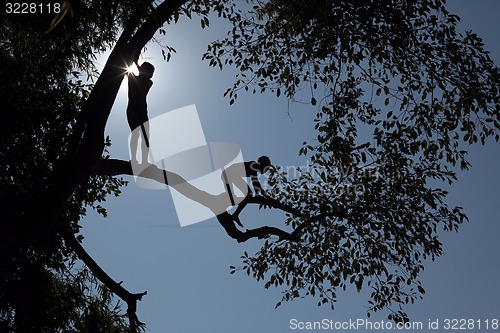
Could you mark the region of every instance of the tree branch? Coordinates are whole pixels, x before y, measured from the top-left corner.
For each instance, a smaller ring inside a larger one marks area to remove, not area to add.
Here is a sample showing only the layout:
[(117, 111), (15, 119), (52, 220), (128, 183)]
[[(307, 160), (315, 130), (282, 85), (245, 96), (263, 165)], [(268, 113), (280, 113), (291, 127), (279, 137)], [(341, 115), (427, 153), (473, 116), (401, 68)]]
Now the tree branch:
[[(300, 240), (300, 235), (305, 228), (327, 217), (349, 218), (349, 215), (343, 212), (336, 211), (322, 213), (309, 218), (301, 223), (291, 232), (287, 232), (279, 228), (266, 226), (261, 227), (244, 231), (239, 230), (235, 224), (235, 216), (226, 212), (215, 214), (219, 222), (224, 228), (229, 236), (235, 239), (239, 242), (244, 242), (252, 238), (265, 238), (271, 235), (275, 235), (282, 239), (296, 242)], [(182, 188), (177, 186), (174, 188), (191, 199), (213, 210), (212, 206), (220, 196), (211, 194), (198, 189), (188, 183), (185, 179), (174, 173), (160, 169), (153, 165), (138, 176), (151, 179), (163, 184), (169, 185), (167, 179), (174, 185), (183, 184)], [(109, 176), (124, 175), (133, 175), (133, 172), (130, 161), (114, 159), (101, 159), (94, 171), (95, 175), (105, 175)], [(243, 201), (249, 204), (256, 204), (269, 206), (291, 214), (296, 217), (302, 217), (301, 211), (268, 196), (258, 196), (249, 196)]]
[(122, 32), (120, 36), (115, 45), (114, 49), (117, 49), (121, 51), (124, 46), (128, 43), (134, 32), (137, 28), (142, 18), (143, 19), (147, 12), (147, 7), (152, 4), (153, 0), (145, 0), (142, 6), (137, 7), (130, 17), (126, 23)]
[(140, 52), (142, 48), (154, 35), (157, 30), (184, 4), (190, 0), (166, 0), (153, 10), (150, 16), (142, 26), (141, 26), (130, 40), (127, 47), (128, 49), (127, 55), (133, 57)]
[(139, 320), (136, 314), (137, 305), (137, 301), (142, 299), (143, 296), (147, 294), (147, 292), (137, 293), (131, 293), (110, 277), (95, 261), (86, 251), (77, 239), (76, 239), (74, 234), (65, 228), (61, 228), (60, 232), (67, 246), (71, 248), (101, 282), (105, 285), (116, 295), (126, 302), (128, 307), (127, 312), (129, 319), (130, 328), (132, 333), (138, 332), (138, 328), (143, 324)]
[(223, 227), (228, 235), (236, 240), (240, 243), (244, 242), (252, 238), (266, 238), (271, 235), (275, 235), (282, 239), (293, 241), (299, 241), (299, 239), (290, 233), (278, 228), (274, 227), (265, 226), (254, 229), (248, 229), (245, 231), (241, 231), (236, 227), (234, 219), (232, 215), (226, 212), (216, 215), (219, 222)]
[(300, 210), (294, 208), (284, 204), (277, 200), (271, 197), (267, 196), (255, 196), (253, 197), (249, 197), (247, 200), (248, 203), (255, 204), (260, 204), (269, 206), (289, 213), (295, 216), (301, 216), (302, 214)]
[(117, 159), (101, 159), (97, 164), (93, 171), (94, 175), (110, 176), (125, 175), (133, 175), (132, 167), (130, 161), (121, 160)]

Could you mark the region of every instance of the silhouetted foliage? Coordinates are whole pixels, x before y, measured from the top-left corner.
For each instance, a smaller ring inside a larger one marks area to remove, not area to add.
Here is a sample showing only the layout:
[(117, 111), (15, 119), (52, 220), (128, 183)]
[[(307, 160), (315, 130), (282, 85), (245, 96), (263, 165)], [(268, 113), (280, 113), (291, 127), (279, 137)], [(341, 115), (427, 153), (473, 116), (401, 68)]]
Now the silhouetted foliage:
[(493, 138), (498, 142), (500, 125), (500, 74), (478, 36), (471, 32), (459, 33), (456, 26), (460, 19), (446, 10), (445, 1), (436, 0), (420, 1), (385, 0), (342, 1), (338, 0), (304, 1), (283, 0), (255, 1), (249, 0), (250, 14), (234, 10), (227, 15), (233, 26), (229, 37), (211, 44), (205, 56), (212, 66), (236, 65), (240, 72), (234, 85), (226, 93), (232, 104), (239, 91), (263, 92), (268, 90), (291, 99), (308, 102), (317, 110), (315, 120), (316, 142), (304, 143), (298, 153), (311, 159), (308, 170), (297, 169), (294, 175), (278, 171), (270, 181), (274, 198), (303, 214), (298, 216), (291, 214), (284, 224), (297, 228), (313, 216), (324, 216), (300, 230), (300, 242), (280, 240), (266, 241), (260, 251), (253, 256), (244, 256), (242, 269), (259, 280), (265, 280), (265, 286), (287, 286), (283, 301), (307, 295), (318, 295), (320, 304), (329, 303), (333, 308), (338, 288), (345, 289), (351, 283), (356, 289), (371, 288), (370, 312), (393, 306), (396, 310), (390, 317), (399, 320), (405, 317), (401, 304), (412, 302), (425, 293), (418, 278), (426, 259), (433, 259), (443, 253), (437, 231), (455, 231), (467, 218), (460, 207), (449, 207), (440, 182), (453, 183), (456, 179), (455, 168), (468, 169), (466, 145)]

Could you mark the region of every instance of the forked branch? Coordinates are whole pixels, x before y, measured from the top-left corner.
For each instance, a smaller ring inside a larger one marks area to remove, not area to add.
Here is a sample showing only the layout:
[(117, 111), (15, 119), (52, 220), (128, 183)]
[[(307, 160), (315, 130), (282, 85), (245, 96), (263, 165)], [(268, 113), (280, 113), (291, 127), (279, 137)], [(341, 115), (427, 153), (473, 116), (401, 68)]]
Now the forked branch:
[(82, 246), (73, 233), (66, 229), (62, 229), (60, 232), (67, 246), (73, 250), (83, 262), (84, 262), (94, 275), (116, 295), (122, 299), (128, 305), (127, 312), (131, 333), (137, 333), (139, 328), (143, 325), (139, 320), (136, 314), (137, 305), (137, 301), (142, 299), (143, 296), (147, 294), (147, 292), (137, 293), (131, 293), (114, 280), (101, 268)]
[[(349, 218), (349, 215), (343, 212), (333, 211), (321, 213), (308, 218), (301, 223), (293, 230), (289, 232), (276, 227), (264, 226), (257, 228), (244, 231), (237, 228), (235, 222), (235, 216), (225, 212), (216, 214), (218, 221), (224, 228), (229, 236), (235, 239), (239, 242), (244, 242), (252, 238), (266, 238), (272, 235), (278, 236), (281, 239), (295, 242), (299, 241), (302, 231), (314, 223), (319, 222), (327, 217)], [(211, 209), (211, 204), (216, 201), (219, 195), (214, 195), (203, 191), (191, 185), (180, 176), (174, 173), (164, 170), (152, 165), (144, 172), (140, 174), (140, 177), (151, 179), (163, 184), (169, 185), (167, 180), (174, 180), (177, 184), (181, 182), (185, 183), (185, 189), (184, 195)], [(129, 161), (114, 159), (102, 159), (93, 172), (97, 175), (105, 175), (109, 176), (124, 175), (133, 175), (133, 171)], [(302, 217), (301, 211), (283, 203), (271, 197), (259, 195), (251, 197), (251, 195), (244, 200), (248, 204), (256, 204), (266, 206), (283, 211), (299, 218)], [(176, 190), (183, 190), (177, 187)]]

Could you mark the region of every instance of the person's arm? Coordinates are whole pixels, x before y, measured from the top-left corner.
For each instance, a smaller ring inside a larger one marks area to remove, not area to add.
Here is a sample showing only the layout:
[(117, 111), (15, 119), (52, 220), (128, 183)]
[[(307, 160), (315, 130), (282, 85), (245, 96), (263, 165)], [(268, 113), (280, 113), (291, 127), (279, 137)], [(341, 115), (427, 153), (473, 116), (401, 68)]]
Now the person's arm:
[(263, 194), (263, 191), (262, 186), (259, 180), (258, 179), (257, 174), (255, 174), (251, 176), (252, 185), (254, 190), (255, 195), (256, 194)]

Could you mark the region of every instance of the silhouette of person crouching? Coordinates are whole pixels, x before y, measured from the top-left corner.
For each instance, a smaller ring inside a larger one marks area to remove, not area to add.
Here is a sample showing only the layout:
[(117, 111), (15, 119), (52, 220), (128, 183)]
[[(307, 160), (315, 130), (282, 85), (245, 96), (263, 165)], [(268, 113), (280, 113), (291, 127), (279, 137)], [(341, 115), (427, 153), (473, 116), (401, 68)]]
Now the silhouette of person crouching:
[[(149, 129), (146, 97), (153, 83), (151, 80), (155, 68), (150, 62), (144, 62), (140, 67), (138, 64), (139, 75), (135, 76), (132, 72), (128, 74), (128, 96), (129, 100), (126, 112), (127, 116), (127, 120), (132, 133), (130, 143), (131, 157), (132, 163), (137, 163), (148, 164), (149, 136)], [(137, 160), (138, 147), (140, 138), (141, 140), (141, 161)], [(140, 126), (140, 130), (136, 129)]]
[(246, 194), (245, 199), (242, 200), (235, 211), (232, 215), (235, 222), (242, 227), (243, 226), (238, 216), (247, 204), (247, 198), (252, 195), (252, 190), (245, 179), (250, 177), (251, 179), (254, 195), (263, 195), (264, 193), (262, 186), (258, 179), (258, 174), (264, 174), (271, 166), (271, 162), (268, 156), (262, 156), (256, 161), (251, 161), (234, 164), (225, 169), (222, 173), (221, 178), (229, 195), (232, 204), (234, 207), (234, 199), (236, 196), (233, 190), (233, 185), (237, 188), (244, 194)]

